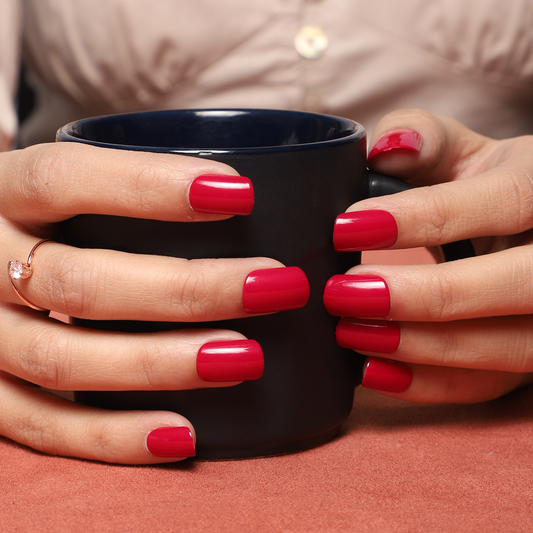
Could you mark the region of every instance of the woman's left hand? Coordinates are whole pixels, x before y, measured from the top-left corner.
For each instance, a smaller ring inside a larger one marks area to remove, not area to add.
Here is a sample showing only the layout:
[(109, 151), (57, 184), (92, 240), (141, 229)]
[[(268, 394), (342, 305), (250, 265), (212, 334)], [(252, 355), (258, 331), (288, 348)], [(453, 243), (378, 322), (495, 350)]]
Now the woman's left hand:
[(452, 119), (434, 116), (419, 110), (401, 110), (387, 116), (378, 124), (370, 145), (369, 168), (403, 179), (419, 187), (394, 195), (364, 200), (353, 205), (336, 221), (334, 237), (336, 250), (403, 249), (423, 246), (432, 247), (464, 239), (472, 239), (477, 257), (442, 264), (406, 266), (360, 265), (328, 282), (324, 296), (325, 306), (332, 315), (342, 316), (337, 329), (337, 342), (368, 356), (362, 385), (388, 395), (419, 402), (476, 402), (492, 399), (533, 381), (533, 136), (497, 141), (477, 134)]

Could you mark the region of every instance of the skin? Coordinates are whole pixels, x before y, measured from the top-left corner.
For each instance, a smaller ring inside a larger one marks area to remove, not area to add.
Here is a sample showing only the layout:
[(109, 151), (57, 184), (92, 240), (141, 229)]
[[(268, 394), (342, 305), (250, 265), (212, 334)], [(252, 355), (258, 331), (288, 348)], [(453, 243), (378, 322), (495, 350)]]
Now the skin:
[[(196, 354), (204, 342), (244, 338), (240, 333), (224, 330), (187, 330), (149, 334), (130, 334), (90, 331), (69, 326), (21, 304), (6, 275), (0, 281), (0, 435), (47, 453), (125, 464), (144, 464), (174, 461), (180, 458), (156, 458), (146, 448), (146, 437), (154, 428), (185, 425), (195, 432), (190, 422), (174, 412), (112, 412), (80, 405), (49, 394), (33, 384), (55, 390), (136, 390), (181, 389), (230, 386), (238, 383), (208, 383), (201, 381), (196, 372)], [(220, 220), (229, 217), (197, 213), (189, 207), (188, 189), (195, 176), (214, 173), (236, 175), (236, 171), (220, 163), (166, 154), (135, 153), (97, 148), (74, 143), (57, 143), (0, 154), (0, 233), (1, 237), (0, 264), (13, 259), (26, 260), (29, 250), (40, 238), (56, 238), (56, 223), (79, 213), (97, 213), (190, 222)], [(42, 245), (34, 257), (34, 275), (23, 282), (23, 295), (39, 307), (79, 318), (197, 322), (243, 317), (242, 288), (246, 275), (257, 269), (283, 266), (273, 259), (263, 258), (186, 261), (182, 259), (136, 255), (102, 250), (79, 250), (55, 242)]]
[[(420, 151), (395, 149), (375, 155), (368, 164), (371, 169), (405, 179), (420, 188), (394, 195), (361, 201), (351, 206), (348, 211), (379, 209), (392, 213), (398, 226), (398, 238), (393, 248), (430, 247), (467, 238), (473, 239), (477, 257), (435, 265), (401, 266), (360, 265), (350, 270), (348, 274), (371, 274), (381, 276), (388, 284), (391, 296), (391, 310), (387, 319), (399, 322), (402, 337), (398, 350), (385, 357), (406, 363), (413, 372), (413, 382), (404, 393), (381, 393), (407, 400), (419, 402), (477, 402), (493, 399), (533, 381), (533, 169), (533, 136), (496, 141), (477, 134), (451, 119), (433, 116), (420, 110), (401, 110), (386, 116), (378, 125), (370, 142), (371, 147), (382, 134), (402, 128), (409, 128), (421, 134), (424, 141)], [(367, 351), (368, 356), (381, 356)]]
[[(382, 134), (398, 128), (412, 128), (425, 139), (420, 153), (397, 149), (373, 157), (370, 167), (420, 185), (437, 185), (356, 203), (349, 210), (380, 209), (389, 211), (397, 220), (399, 236), (394, 248), (430, 246), (465, 238), (474, 238), (478, 257), (451, 264), (412, 266), (359, 265), (348, 272), (383, 276), (391, 291), (390, 319), (400, 322), (401, 340), (398, 350), (386, 357), (405, 362), (413, 372), (413, 383), (405, 393), (389, 395), (409, 400), (428, 402), (471, 402), (491, 399), (533, 381), (533, 302), (531, 229), (533, 225), (532, 193), (533, 137), (496, 141), (478, 135), (451, 120), (416, 110), (403, 110), (387, 116), (379, 124), (370, 145)], [(47, 453), (123, 464), (148, 464), (179, 460), (153, 457), (146, 448), (146, 436), (154, 429), (171, 425), (193, 427), (187, 419), (170, 412), (114, 412), (83, 406), (50, 394), (32, 384), (58, 390), (147, 390), (231, 386), (236, 384), (212, 384), (199, 381), (194, 365), (199, 346), (211, 340), (242, 339), (239, 333), (221, 329), (135, 334), (88, 331), (61, 323), (21, 305), (6, 276), (0, 278), (0, 435)], [(135, 153), (103, 149), (71, 143), (57, 143), (0, 154), (0, 265), (14, 259), (26, 260), (29, 251), (40, 238), (56, 238), (56, 223), (79, 213), (109, 214), (191, 222), (219, 220), (228, 217), (195, 213), (188, 204), (188, 189), (195, 176), (208, 173), (237, 174), (233, 169), (219, 163), (172, 155)], [(60, 244), (47, 242), (36, 253), (34, 275), (24, 282), (23, 294), (36, 305), (70, 316), (98, 319), (201, 321), (242, 317), (242, 285), (247, 274), (256, 269), (282, 266), (275, 259), (263, 258), (185, 261), (180, 259), (131, 255), (111, 251), (79, 250)], [(127, 289), (138, 288), (132, 297)]]

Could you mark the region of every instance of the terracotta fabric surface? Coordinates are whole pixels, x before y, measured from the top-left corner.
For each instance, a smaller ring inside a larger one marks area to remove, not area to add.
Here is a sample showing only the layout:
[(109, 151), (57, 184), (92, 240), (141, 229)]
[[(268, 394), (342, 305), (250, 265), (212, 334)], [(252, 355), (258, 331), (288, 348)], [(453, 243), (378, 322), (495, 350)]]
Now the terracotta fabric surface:
[(187, 462), (162, 466), (136, 467), (111, 465), (43, 455), (0, 438), (0, 532), (82, 532), (265, 531), (302, 532), (318, 531), (435, 532), (533, 532), (533, 386), (488, 403), (472, 405), (422, 405), (399, 402), (360, 388), (356, 391), (354, 409), (338, 438), (319, 448), (287, 456), (228, 462)]

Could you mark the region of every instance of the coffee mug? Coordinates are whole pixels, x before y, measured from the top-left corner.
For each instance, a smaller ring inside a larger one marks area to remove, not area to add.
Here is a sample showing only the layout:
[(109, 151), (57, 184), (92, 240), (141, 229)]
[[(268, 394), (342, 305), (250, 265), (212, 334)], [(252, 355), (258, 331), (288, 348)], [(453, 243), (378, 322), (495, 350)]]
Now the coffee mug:
[[(227, 459), (265, 456), (293, 452), (319, 445), (333, 438), (351, 411), (355, 386), (360, 383), (363, 357), (337, 345), (335, 337), (336, 318), (329, 315), (323, 305), (323, 290), (328, 279), (360, 263), (359, 252), (337, 253), (333, 249), (332, 234), (335, 218), (355, 202), (366, 197), (405, 190), (406, 183), (366, 171), (366, 134), (362, 125), (344, 118), (303, 112), (251, 109), (217, 109), (209, 110), (167, 110), (90, 118), (66, 125), (58, 131), (57, 140), (83, 143), (107, 148), (172, 153), (216, 160), (230, 165), (253, 182), (255, 201), (252, 215), (205, 223), (182, 223), (98, 215), (80, 215), (61, 223), (62, 242), (81, 248), (99, 248), (193, 259), (267, 256), (303, 270), (309, 280), (310, 296), (307, 305), (301, 309), (220, 322), (187, 324), (145, 322), (73, 320), (78, 326), (132, 332), (195, 327), (232, 329), (261, 344), (266, 362), (263, 377), (233, 387), (182, 391), (87, 391), (75, 394), (78, 402), (110, 409), (173, 410), (188, 418), (195, 425), (197, 459)], [(473, 254), (469, 242), (451, 244), (444, 252), (451, 259)]]

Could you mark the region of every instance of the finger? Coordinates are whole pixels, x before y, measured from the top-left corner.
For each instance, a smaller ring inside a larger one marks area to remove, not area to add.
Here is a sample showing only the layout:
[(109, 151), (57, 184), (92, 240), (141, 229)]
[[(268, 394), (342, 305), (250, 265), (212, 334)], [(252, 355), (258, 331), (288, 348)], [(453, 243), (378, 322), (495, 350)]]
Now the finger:
[[(405, 191), (399, 194), (364, 200), (353, 205), (337, 219), (334, 230), (335, 248), (339, 251), (359, 251), (384, 248), (408, 248), (440, 245), (463, 239), (492, 236), (516, 235), (533, 228), (533, 184), (531, 177), (533, 170), (533, 137), (524, 137), (508, 141), (494, 142), (476, 151), (475, 156), (462, 154), (462, 150), (447, 146), (452, 141), (441, 141), (443, 145), (438, 148), (434, 146), (437, 142), (425, 143), (420, 153), (406, 153), (401, 157), (410, 158), (414, 175), (419, 171), (413, 169), (417, 165), (424, 169), (423, 184), (438, 181), (454, 181)], [(463, 140), (473, 136), (477, 143), (477, 135), (463, 127), (453, 123), (445, 132), (445, 139), (452, 137)], [(386, 159), (387, 171), (397, 175), (395, 155), (391, 152), (383, 154), (382, 159)], [(454, 165), (447, 158), (456, 158), (461, 160)], [(442, 150), (446, 151), (446, 155), (439, 155)]]
[(428, 403), (472, 403), (492, 400), (533, 382), (533, 373), (522, 374), (506, 372), (433, 366), (429, 365), (405, 364), (378, 358), (369, 358), (365, 366), (363, 380), (363, 386), (385, 395), (409, 401)]
[(17, 306), (0, 306), (0, 347), (0, 369), (35, 384), (54, 390), (179, 390), (234, 385), (241, 381), (259, 379), (263, 370), (263, 357), (261, 349), (257, 342), (246, 339), (238, 333), (225, 330), (188, 330), (170, 331), (148, 334), (131, 334), (91, 330), (67, 325)]
[(195, 455), (195, 433), (189, 421), (176, 413), (160, 411), (127, 411), (115, 412), (84, 406), (46, 393), (0, 371), (0, 434), (43, 453), (123, 464), (154, 464), (179, 460)]
[(384, 356), (393, 360), (419, 364), (522, 373), (533, 372), (533, 317), (529, 315), (437, 323), (374, 321), (344, 318), (340, 320), (336, 331), (338, 344), (346, 348), (350, 348), (365, 355)]
[(477, 134), (451, 118), (433, 115), (420, 109), (404, 109), (392, 112), (383, 118), (376, 127), (369, 143), (369, 168), (382, 173), (405, 179), (415, 185), (427, 185), (465, 178), (477, 173), (491, 156), (495, 147), (489, 138)]
[[(306, 303), (309, 290), (308, 282), (301, 270), (294, 267), (282, 269), (281, 263), (267, 258), (214, 259), (188, 260), (177, 258), (131, 254), (107, 250), (76, 249), (65, 245), (49, 242), (39, 248), (32, 262), (33, 274), (29, 279), (17, 281), (17, 289), (34, 305), (74, 317), (105, 320), (143, 320), (180, 322), (221, 320), (300, 307)], [(251, 292), (251, 281), (255, 281), (254, 290), (262, 287), (274, 306), (264, 305), (251, 309), (245, 308), (244, 299)], [(23, 257), (35, 242), (26, 237), (17, 242), (13, 242), (5, 248)], [(6, 273), (2, 285), (2, 295), (5, 300), (20, 304)], [(0, 253), (7, 265), (8, 258), (3, 249)], [(269, 280), (277, 275), (282, 281)]]
[[(107, 214), (120, 216), (172, 221), (219, 220), (233, 214), (249, 214), (253, 203), (253, 189), (248, 178), (240, 178), (234, 169), (219, 162), (173, 154), (160, 154), (107, 149), (75, 143), (55, 143), (35, 146), (3, 155), (0, 164), (0, 186), (3, 192), (0, 202), (0, 211), (11, 221), (27, 225), (61, 221), (80, 213)], [(218, 213), (223, 215), (204, 214), (203, 211)]]
[(334, 242), (337, 251), (360, 251), (385, 248), (407, 248), (435, 246), (469, 238), (512, 235), (530, 230), (533, 226), (533, 210), (530, 204), (533, 198), (533, 184), (529, 176), (533, 169), (533, 158), (529, 160), (517, 160), (467, 180), (414, 189), (397, 194), (363, 201), (353, 205), (337, 219), (334, 229)]
[(328, 281), (324, 293), (324, 301), (327, 311), (336, 316), (367, 318), (385, 318), (401, 321), (439, 322), (496, 316), (533, 314), (533, 288), (530, 277), (533, 266), (533, 246), (523, 246), (483, 256), (436, 265), (398, 266), (380, 265), (360, 265), (348, 271), (347, 275), (335, 276)]

